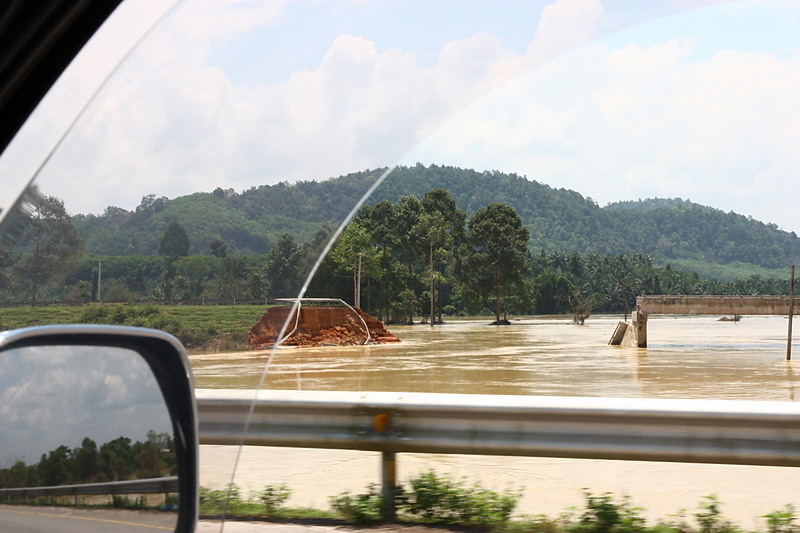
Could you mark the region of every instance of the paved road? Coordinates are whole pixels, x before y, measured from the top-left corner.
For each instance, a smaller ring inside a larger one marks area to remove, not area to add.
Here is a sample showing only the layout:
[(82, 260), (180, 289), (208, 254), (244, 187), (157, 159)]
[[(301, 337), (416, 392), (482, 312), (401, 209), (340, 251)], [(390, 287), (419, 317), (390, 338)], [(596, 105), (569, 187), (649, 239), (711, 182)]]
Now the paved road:
[[(344, 525), (314, 525), (292, 524), (257, 522), (247, 522), (229, 521), (225, 523), (224, 533), (351, 533), (367, 533), (371, 532), (390, 533), (453, 533), (454, 530), (436, 528), (425, 526), (403, 525), (382, 525), (370, 527), (355, 527)], [(197, 533), (220, 533), (220, 522), (200, 521), (197, 529)]]
[(56, 532), (63, 533), (85, 533), (89, 532), (122, 533), (134, 532), (139, 533), (173, 531), (176, 519), (174, 514), (164, 513), (103, 509), (78, 509), (65, 507), (13, 506), (3, 504), (0, 508), (0, 531), (7, 533)]
[[(78, 509), (70, 507), (52, 507), (0, 505), (0, 533), (31, 533), (36, 532), (83, 533), (101, 532), (106, 533), (140, 533), (174, 531), (175, 514), (166, 513), (105, 509)], [(452, 530), (408, 525), (383, 525), (366, 528), (356, 528), (346, 525), (314, 525), (230, 520), (225, 523), (224, 533), (363, 533), (373, 531), (384, 533), (452, 533)], [(220, 533), (220, 521), (200, 520), (197, 529), (197, 533)]]
[[(346, 527), (311, 525), (288, 524), (257, 522), (240, 522), (230, 521), (225, 523), (224, 533), (258, 533), (262, 532), (271, 533), (343, 533), (353, 529)], [(220, 529), (220, 522), (213, 522), (202, 521), (198, 524), (197, 533), (219, 533)], [(359, 531), (369, 531), (363, 529)]]

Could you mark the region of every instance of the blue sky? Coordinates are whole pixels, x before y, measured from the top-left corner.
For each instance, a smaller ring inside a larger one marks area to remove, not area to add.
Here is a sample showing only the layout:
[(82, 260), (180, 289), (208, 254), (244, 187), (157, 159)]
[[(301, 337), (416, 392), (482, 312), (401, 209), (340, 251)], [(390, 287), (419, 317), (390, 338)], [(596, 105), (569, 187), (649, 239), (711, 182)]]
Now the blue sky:
[[(44, 191), (64, 198), (69, 211), (100, 213), (108, 204), (133, 209), (145, 194), (175, 196), (222, 187), (240, 190), (281, 181), (322, 179), (364, 169), (417, 161), (518, 173), (553, 186), (573, 189), (599, 203), (653, 197), (680, 197), (800, 231), (794, 200), (800, 196), (800, 103), (800, 1), (579, 0), (483, 1), (316, 0), (228, 1), (193, 0), (180, 3), (126, 61), (88, 109), (43, 171), (39, 181)], [(55, 142), (57, 118), (64, 124), (119, 54), (165, 9), (163, 2), (142, 0), (128, 4), (62, 81), (59, 94), (40, 109), (26, 137), (0, 164), (4, 175), (30, 176), (32, 155)]]

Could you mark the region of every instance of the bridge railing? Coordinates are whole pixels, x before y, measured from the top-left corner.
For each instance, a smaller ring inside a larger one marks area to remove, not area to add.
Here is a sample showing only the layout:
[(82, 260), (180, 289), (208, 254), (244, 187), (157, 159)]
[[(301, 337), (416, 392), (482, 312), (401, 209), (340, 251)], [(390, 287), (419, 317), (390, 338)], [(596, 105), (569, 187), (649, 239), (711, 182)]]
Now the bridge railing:
[(800, 466), (800, 404), (785, 402), (721, 401), (574, 397), (543, 397), (369, 392), (261, 391), (197, 390), (200, 444), (238, 445), (242, 440), (244, 423), (252, 407), (252, 417), (243, 441), (246, 445), (361, 450), (382, 452), (384, 518), (393, 519), (394, 488), (396, 484), (396, 454), (406, 452), (551, 457), (784, 466)]

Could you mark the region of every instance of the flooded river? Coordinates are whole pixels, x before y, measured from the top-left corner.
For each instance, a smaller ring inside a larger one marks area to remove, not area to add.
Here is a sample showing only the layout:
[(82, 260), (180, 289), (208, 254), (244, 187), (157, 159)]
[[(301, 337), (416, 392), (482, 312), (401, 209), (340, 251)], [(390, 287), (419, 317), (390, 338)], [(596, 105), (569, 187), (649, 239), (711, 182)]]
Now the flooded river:
[[(516, 320), (508, 327), (485, 326), (488, 321), (456, 321), (432, 328), (424, 325), (390, 328), (403, 342), (396, 345), (287, 349), (277, 352), (266, 381), (267, 389), (435, 392), (477, 394), (604, 396), (639, 398), (679, 398), (795, 401), (800, 373), (800, 362), (785, 362), (787, 322), (785, 317), (745, 317), (739, 322), (719, 322), (717, 317), (650, 317), (647, 350), (607, 346), (607, 342), (620, 316), (592, 316), (584, 327), (572, 325), (566, 317), (539, 317)], [(582, 489), (628, 495), (652, 517), (665, 517), (685, 508), (690, 516), (703, 496), (716, 493), (725, 504), (722, 511), (745, 528), (765, 528), (759, 516), (792, 502), (800, 508), (800, 471), (786, 468), (645, 463), (638, 462), (402, 454), (399, 458), (400, 480), (431, 467), (497, 489), (524, 487), (520, 512), (556, 515), (583, 502)], [(266, 484), (287, 483), (294, 489), (291, 504), (327, 507), (327, 497), (345, 490), (360, 491), (369, 483), (379, 482), (379, 459), (376, 453), (245, 447), (236, 482), (246, 490), (262, 489)], [(190, 356), (197, 388), (248, 389), (257, 385), (267, 357), (266, 351), (228, 354), (201, 354)], [(217, 488), (229, 482), (235, 447), (201, 446), (201, 485)]]

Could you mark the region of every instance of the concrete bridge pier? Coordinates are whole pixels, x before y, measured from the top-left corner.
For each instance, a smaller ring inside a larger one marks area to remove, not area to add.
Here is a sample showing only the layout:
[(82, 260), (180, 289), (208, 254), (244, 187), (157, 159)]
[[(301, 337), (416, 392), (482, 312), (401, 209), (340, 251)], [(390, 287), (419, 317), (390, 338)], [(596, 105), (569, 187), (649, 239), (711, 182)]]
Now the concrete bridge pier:
[(609, 342), (609, 345), (620, 345), (628, 347), (632, 347), (647, 348), (647, 324), (648, 314), (639, 309), (632, 313), (632, 323), (620, 321), (617, 326)]
[(647, 348), (647, 328), (648, 314), (639, 309), (632, 313), (632, 321), (634, 342), (636, 347), (643, 348)]

